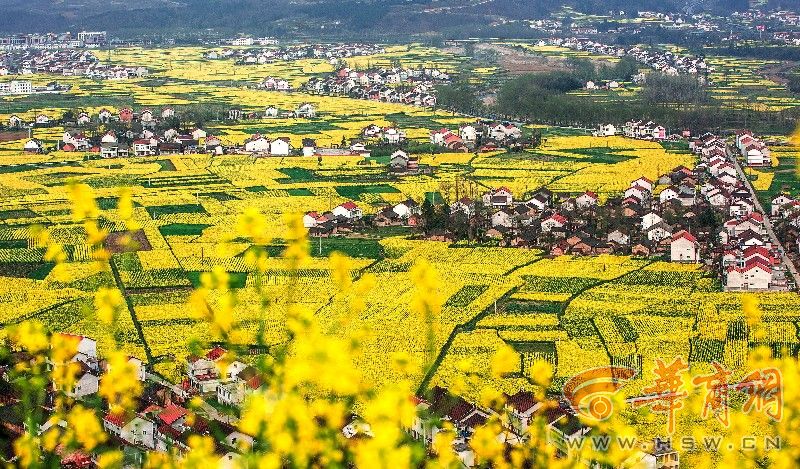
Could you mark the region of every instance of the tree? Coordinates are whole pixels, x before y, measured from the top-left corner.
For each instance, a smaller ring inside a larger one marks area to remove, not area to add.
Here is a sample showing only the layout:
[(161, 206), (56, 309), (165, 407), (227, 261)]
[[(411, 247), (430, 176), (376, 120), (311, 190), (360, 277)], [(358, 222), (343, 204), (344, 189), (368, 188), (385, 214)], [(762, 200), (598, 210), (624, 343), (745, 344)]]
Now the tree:
[(787, 86), (790, 91), (794, 93), (800, 93), (800, 71), (797, 71), (793, 74), (788, 76)]
[(421, 215), (423, 222), (423, 230), (426, 235), (435, 229), (436, 221), (436, 213), (435, 208), (429, 198), (426, 197), (422, 204)]
[(695, 77), (684, 75), (673, 76), (659, 73), (650, 73), (647, 78), (647, 82), (642, 94), (644, 101), (651, 103), (667, 103), (698, 104), (710, 101), (710, 95), (706, 87), (699, 82)]

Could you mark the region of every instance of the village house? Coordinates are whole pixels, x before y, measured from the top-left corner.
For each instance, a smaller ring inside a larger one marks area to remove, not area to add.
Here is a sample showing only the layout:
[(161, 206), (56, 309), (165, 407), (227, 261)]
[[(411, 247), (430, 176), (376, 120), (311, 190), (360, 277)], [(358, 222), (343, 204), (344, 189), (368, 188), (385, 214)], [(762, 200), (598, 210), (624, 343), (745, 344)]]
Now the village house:
[(98, 116), (98, 121), (101, 123), (108, 123), (110, 122), (112, 117), (112, 113), (107, 109), (104, 108), (99, 111)]
[(269, 151), (270, 155), (275, 156), (288, 156), (291, 151), (291, 146), (289, 138), (285, 137), (280, 137), (273, 140), (269, 143)]
[(670, 258), (672, 262), (691, 262), (696, 263), (700, 261), (699, 253), (700, 249), (700, 246), (695, 237), (685, 230), (680, 230), (672, 236), (672, 239), (670, 245)]
[(471, 198), (463, 197), (454, 203), (450, 205), (451, 214), (462, 213), (468, 217), (474, 215), (475, 209), (475, 205)]
[(215, 392), (220, 383), (220, 371), (218, 367), (218, 362), (228, 352), (220, 347), (214, 347), (202, 356), (191, 355), (186, 359), (187, 363), (187, 371), (189, 382), (191, 388), (202, 394)]
[(118, 111), (118, 118), (120, 122), (126, 123), (130, 123), (132, 122), (134, 117), (134, 113), (132, 109), (125, 107), (127, 108), (123, 108)]
[(500, 187), (483, 195), (483, 202), (485, 206), (489, 206), (497, 208), (509, 207), (513, 205), (513, 195), (507, 187)]
[(743, 266), (729, 266), (726, 271), (725, 280), (725, 287), (729, 290), (769, 290), (772, 279), (772, 267), (758, 259), (752, 259)]
[(332, 210), (333, 215), (337, 217), (342, 217), (348, 220), (354, 221), (362, 218), (363, 214), (362, 210), (352, 201), (348, 201), (339, 205)]
[(246, 152), (256, 154), (268, 154), (270, 151), (270, 140), (263, 136), (259, 134), (254, 134), (251, 138), (245, 141), (244, 148)]
[(592, 206), (596, 206), (598, 202), (598, 197), (595, 193), (590, 191), (586, 191), (586, 192), (575, 198), (575, 203), (578, 208), (587, 208)]
[(303, 103), (296, 109), (295, 113), (298, 118), (312, 118), (316, 117), (316, 108), (312, 104), (308, 103)]
[(551, 232), (557, 228), (562, 228), (567, 224), (567, 219), (558, 213), (554, 213), (541, 221), (541, 232)]
[(30, 139), (23, 145), (23, 151), (27, 153), (43, 153), (43, 145), (39, 140), (35, 139)]

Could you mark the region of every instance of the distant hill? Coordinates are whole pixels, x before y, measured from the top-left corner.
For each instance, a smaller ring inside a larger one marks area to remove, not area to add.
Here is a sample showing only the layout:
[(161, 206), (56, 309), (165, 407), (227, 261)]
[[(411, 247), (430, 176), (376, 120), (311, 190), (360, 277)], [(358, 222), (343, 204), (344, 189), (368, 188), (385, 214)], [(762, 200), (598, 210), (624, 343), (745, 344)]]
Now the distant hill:
[(727, 12), (747, 8), (748, 0), (565, 0), (560, 2), (551, 0), (266, 0), (137, 0), (133, 1), (111, 0), (3, 0), (3, 14), (0, 18), (0, 32), (65, 31), (105, 29), (117, 34), (132, 33), (174, 34), (212, 29), (216, 31), (321, 36), (360, 36), (440, 33), (461, 36), (475, 35), (493, 29), (488, 25), (497, 20), (513, 20), (545, 17), (564, 6), (570, 6), (580, 11), (594, 13), (624, 10), (682, 11), (686, 8)]

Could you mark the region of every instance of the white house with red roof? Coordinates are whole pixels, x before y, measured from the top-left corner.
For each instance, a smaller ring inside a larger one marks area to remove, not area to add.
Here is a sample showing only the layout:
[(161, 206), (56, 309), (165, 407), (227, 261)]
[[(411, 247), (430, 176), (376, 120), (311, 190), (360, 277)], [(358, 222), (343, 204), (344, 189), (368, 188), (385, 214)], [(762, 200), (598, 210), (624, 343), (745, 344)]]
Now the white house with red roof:
[(576, 205), (579, 208), (587, 208), (592, 206), (596, 206), (598, 202), (598, 196), (593, 192), (588, 190), (582, 194), (575, 199)]
[(542, 232), (551, 232), (555, 228), (562, 228), (567, 224), (567, 219), (558, 213), (555, 213), (541, 221), (541, 228)]
[(773, 256), (770, 250), (762, 246), (752, 246), (745, 249), (741, 256), (743, 265), (754, 260), (759, 260), (763, 264), (772, 266), (779, 262), (778, 259)]
[(106, 132), (101, 139), (101, 143), (106, 144), (116, 144), (118, 143), (118, 139), (114, 131), (110, 131)]
[(107, 413), (103, 418), (102, 424), (106, 432), (110, 434), (121, 438), (122, 430), (133, 417), (125, 414), (119, 414)]
[(200, 356), (192, 355), (187, 358), (187, 372), (190, 386), (194, 389), (201, 393), (207, 393), (215, 391), (220, 382), (220, 371), (218, 365), (219, 360), (226, 354), (226, 350), (218, 346), (208, 351), (204, 356)]
[(691, 262), (696, 263), (700, 261), (699, 252), (700, 246), (696, 239), (692, 234), (685, 230), (681, 230), (672, 235), (672, 239), (670, 244), (671, 262)]
[(796, 201), (785, 193), (781, 193), (774, 197), (771, 202), (771, 210), (770, 212), (772, 216), (776, 216), (780, 215), (782, 208), (795, 202)]
[(648, 178), (644, 176), (643, 176), (639, 178), (638, 179), (631, 182), (631, 187), (637, 186), (637, 185), (642, 187), (648, 190), (648, 191), (652, 191), (653, 189), (653, 181)]
[(660, 192), (659, 197), (659, 201), (663, 204), (671, 200), (679, 198), (679, 192), (677, 187), (673, 186), (669, 186)]
[(726, 269), (725, 284), (726, 289), (733, 290), (768, 290), (772, 280), (772, 267), (758, 258), (749, 261), (742, 266), (731, 266)]
[(246, 141), (244, 147), (246, 152), (251, 153), (261, 153), (265, 154), (270, 152), (270, 140), (263, 136), (259, 134), (254, 134), (251, 138)]
[(624, 192), (624, 197), (626, 198), (630, 197), (634, 197), (642, 201), (646, 200), (650, 194), (650, 190), (643, 186), (637, 184), (630, 187)]
[(444, 128), (431, 132), (430, 137), (430, 143), (441, 146), (445, 146), (446, 139), (450, 136), (455, 135), (449, 129)]
[(280, 137), (271, 141), (269, 145), (269, 149), (270, 155), (275, 156), (288, 156), (291, 151), (291, 145), (289, 137)]
[(517, 434), (524, 435), (530, 424), (535, 413), (543, 408), (543, 403), (535, 397), (533, 393), (529, 391), (520, 391), (513, 395), (505, 395), (505, 406), (509, 416), (509, 425)]
[(158, 414), (158, 418), (162, 423), (178, 430), (182, 430), (185, 429), (186, 421), (188, 414), (188, 410), (175, 404), (169, 404)]
[(108, 433), (134, 446), (143, 446), (150, 449), (156, 449), (156, 426), (154, 422), (140, 415), (129, 414), (121, 414), (119, 415), (108, 413), (103, 418), (102, 422), (104, 430)]
[(318, 212), (314, 211), (310, 211), (305, 214), (303, 218), (303, 223), (305, 228), (311, 228), (316, 227), (318, 223), (317, 220), (320, 216)]
[(483, 202), (485, 206), (489, 206), (497, 208), (509, 207), (513, 205), (513, 194), (509, 188), (503, 186), (493, 190), (492, 190), (483, 195)]
[(348, 201), (339, 205), (332, 210), (333, 215), (337, 217), (343, 217), (349, 220), (357, 220), (362, 218), (363, 214), (362, 210), (352, 201)]

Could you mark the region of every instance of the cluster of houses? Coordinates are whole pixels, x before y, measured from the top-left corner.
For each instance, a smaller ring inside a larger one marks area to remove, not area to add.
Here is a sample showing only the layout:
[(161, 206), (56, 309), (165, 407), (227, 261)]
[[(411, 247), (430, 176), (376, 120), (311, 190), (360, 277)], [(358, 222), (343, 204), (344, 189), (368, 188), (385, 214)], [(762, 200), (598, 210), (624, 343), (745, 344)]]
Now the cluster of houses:
[(309, 236), (316, 237), (327, 237), (336, 234), (343, 234), (352, 232), (353, 228), (362, 220), (364, 215), (362, 210), (354, 201), (347, 201), (326, 212), (322, 213), (315, 211), (306, 212), (303, 218), (304, 227), (309, 230)]
[(690, 147), (701, 158), (696, 169), (706, 173), (708, 177), (700, 188), (700, 194), (712, 206), (723, 214), (727, 219), (717, 234), (715, 254), (721, 255), (720, 267), (722, 279), (727, 290), (778, 290), (787, 289), (786, 272), (780, 260), (780, 246), (773, 245), (768, 236), (765, 215), (757, 210), (752, 193), (740, 177), (736, 167), (729, 154), (727, 143), (722, 139), (711, 134), (706, 134), (690, 143)]
[(270, 119), (279, 118), (315, 118), (317, 115), (316, 107), (310, 103), (302, 103), (293, 110), (282, 110), (275, 106), (271, 105), (266, 108), (263, 114), (256, 112), (246, 112), (239, 108), (233, 108), (228, 110), (228, 120), (237, 121), (244, 119), (257, 119), (262, 117)]
[(451, 151), (468, 151), (472, 150), (487, 151), (493, 151), (503, 147), (513, 146), (522, 140), (522, 130), (515, 124), (508, 122), (491, 122), (477, 121), (473, 123), (466, 123), (459, 126), (457, 133), (445, 128), (430, 132), (430, 143), (446, 148)]
[[(79, 151), (98, 154), (104, 158), (122, 158), (132, 156), (148, 156), (205, 152), (222, 153), (222, 145), (218, 138), (208, 135), (203, 129), (197, 128), (189, 132), (181, 133), (174, 129), (168, 129), (161, 136), (157, 136), (152, 130), (144, 129), (141, 133), (137, 134), (130, 130), (119, 135), (114, 131), (109, 131), (102, 135), (89, 137), (86, 133), (78, 129), (65, 130), (57, 149), (66, 152), (74, 152)], [(45, 151), (45, 145), (39, 140), (34, 138), (27, 140), (23, 147), (24, 151), (30, 153), (41, 153)]]
[(617, 57), (632, 57), (640, 63), (654, 70), (670, 75), (686, 74), (704, 77), (714, 69), (701, 57), (680, 55), (666, 50), (659, 50), (640, 47), (625, 48), (620, 46), (609, 45), (594, 41), (590, 39), (573, 37), (574, 38), (555, 38), (550, 40), (549, 44), (565, 47), (575, 50), (590, 52), (596, 54)]
[(211, 60), (234, 59), (239, 65), (255, 65), (273, 63), (279, 61), (288, 61), (304, 59), (325, 59), (335, 63), (340, 60), (350, 57), (374, 55), (384, 53), (385, 49), (379, 46), (368, 44), (318, 44), (316, 45), (304, 45), (273, 48), (245, 49), (236, 49), (226, 48), (205, 53), (204, 57)]
[(284, 79), (273, 77), (269, 76), (271, 77), (267, 77), (258, 83), (257, 87), (261, 89), (272, 91), (291, 91), (293, 88), (290, 82)]
[(449, 82), (451, 78), (448, 74), (437, 69), (421, 68), (416, 69), (400, 68), (383, 68), (358, 71), (347, 68), (343, 68), (323, 77), (310, 79), (303, 87), (305, 91), (316, 94), (346, 96), (358, 99), (366, 99), (385, 102), (400, 103), (429, 107), (436, 106), (435, 85)]
[(600, 137), (608, 137), (616, 135), (623, 135), (626, 137), (635, 139), (655, 141), (671, 140), (673, 141), (690, 138), (692, 133), (688, 130), (683, 130), (680, 135), (676, 134), (668, 134), (665, 127), (652, 121), (632, 120), (625, 123), (621, 128), (613, 124), (601, 124), (592, 132), (593, 136)]
[(140, 455), (150, 452), (165, 452), (174, 451), (184, 456), (190, 451), (189, 438), (193, 436), (211, 436), (215, 441), (215, 447), (221, 467), (228, 467), (241, 456), (239, 452), (252, 448), (254, 438), (242, 432), (235, 427), (219, 420), (211, 420), (192, 414), (183, 404), (190, 395), (200, 395), (205, 398), (215, 398), (225, 405), (241, 405), (248, 392), (261, 387), (261, 380), (253, 367), (235, 360), (226, 365), (224, 374), (220, 373), (221, 360), (227, 352), (223, 348), (215, 347), (202, 356), (188, 356), (187, 361), (187, 377), (179, 387), (152, 382), (154, 391), (147, 392), (139, 401), (137, 411), (122, 414), (106, 413), (102, 420), (103, 428), (113, 443), (130, 450), (138, 450)]
[(71, 49), (29, 49), (0, 51), (0, 74), (28, 75), (33, 74), (56, 74), (66, 76), (84, 76), (97, 79), (123, 79), (143, 77), (148, 75), (149, 71), (146, 67), (132, 66), (111, 65), (100, 61), (91, 51)]
[(735, 143), (736, 147), (748, 166), (754, 167), (771, 166), (771, 153), (766, 144), (765, 144), (749, 130), (741, 130), (736, 133), (736, 138)]
[[(124, 451), (128, 459), (141, 464), (149, 452), (172, 452), (184, 458), (191, 451), (190, 438), (197, 436), (209, 437), (214, 441), (213, 450), (220, 467), (232, 467), (243, 453), (253, 448), (255, 438), (235, 426), (230, 418), (211, 408), (209, 401), (216, 400), (220, 408), (240, 408), (250, 395), (265, 391), (262, 374), (252, 366), (238, 360), (222, 347), (215, 346), (201, 355), (188, 355), (185, 364), (186, 376), (179, 385), (172, 385), (148, 373), (144, 364), (133, 356), (127, 360), (144, 389), (134, 408), (118, 414), (100, 403), (101, 423), (110, 446)], [(423, 395), (409, 396), (416, 409), (415, 416), (404, 429), (410, 437), (429, 447), (437, 434), (450, 425), (457, 433), (451, 449), (465, 467), (475, 467), (477, 460), (470, 443), (477, 429), (501, 412), (506, 416), (496, 439), (509, 448), (528, 443), (531, 427), (541, 421), (546, 425), (547, 443), (554, 446), (559, 455), (570, 456), (590, 431), (567, 402), (539, 400), (531, 391), (519, 391), (512, 395), (504, 394), (504, 408), (495, 410), (476, 405), (438, 386)], [(76, 342), (75, 353), (58, 363), (48, 362), (49, 367), (71, 366), (78, 370), (76, 379), (65, 392), (79, 403), (97, 399), (100, 378), (109, 366), (97, 353), (97, 342), (89, 337), (60, 334), (64, 339)], [(4, 422), (6, 430), (15, 438), (28, 431), (41, 436), (54, 427), (67, 428), (67, 421), (53, 417), (51, 407), (56, 397), (56, 387), (50, 386), (42, 406), (46, 419), (35, 428), (28, 428), (28, 422), (20, 416), (19, 422)], [(669, 446), (658, 445), (653, 451), (642, 450), (631, 456), (632, 460), (647, 463), (649, 467), (677, 468), (678, 456)], [(342, 424), (341, 432), (346, 439), (375, 437), (369, 423), (352, 413)], [(56, 450), (63, 467), (91, 467), (96, 461), (96, 455), (73, 450)], [(199, 397), (208, 411), (206, 417), (190, 410), (185, 404), (193, 395)], [(23, 352), (13, 352), (10, 357), (10, 366), (33, 358)], [(10, 382), (9, 365), (0, 368), (0, 378)], [(13, 399), (13, 387), (7, 386), (2, 388), (3, 398)]]
[[(633, 121), (629, 121), (624, 124), (622, 130), (623, 135), (630, 138), (661, 141), (667, 139), (667, 133), (665, 127), (657, 124), (652, 121), (645, 122), (640, 120), (635, 120)], [(613, 131), (616, 133), (616, 129), (610, 124), (601, 127), (601, 131), (605, 130), (606, 132)], [(607, 136), (609, 134), (604, 132), (603, 136)]]
[(0, 49), (8, 50), (21, 49), (47, 49), (51, 50), (60, 49), (70, 49), (88, 47), (96, 47), (107, 43), (108, 37), (106, 31), (80, 31), (75, 37), (71, 32), (49, 33), (44, 33), (16, 34), (0, 37)]
[(787, 193), (779, 193), (771, 200), (770, 217), (777, 222), (776, 231), (780, 231), (779, 235), (785, 244), (787, 251), (800, 254), (800, 198), (794, 197)]
[[(655, 181), (642, 177), (634, 180), (621, 196), (608, 198), (602, 205), (598, 195), (590, 191), (578, 194), (555, 194), (543, 187), (519, 201), (507, 186), (490, 190), (475, 200), (464, 197), (449, 205), (449, 215), (453, 221), (460, 217), (479, 230), (479, 238), (496, 240), (503, 246), (534, 247), (548, 251), (552, 255), (629, 254), (642, 257), (663, 256), (674, 262), (699, 263), (718, 267), (725, 287), (730, 290), (786, 290), (788, 286), (779, 246), (774, 246), (767, 234), (764, 215), (758, 211), (751, 193), (728, 155), (728, 142), (711, 134), (706, 134), (690, 141), (690, 148), (699, 155), (699, 161), (695, 168), (677, 167), (663, 174)], [(362, 225), (421, 227), (431, 239), (452, 240), (468, 234), (449, 231), (427, 232), (425, 219), (417, 202), (408, 200), (379, 210), (374, 216), (366, 217), (355, 202), (348, 201), (325, 213), (307, 212), (303, 223), (313, 236), (347, 235)], [(800, 203), (784, 194), (773, 200), (773, 216), (793, 217), (793, 222), (800, 224)], [(391, 156), (390, 168), (391, 172), (418, 171), (418, 163), (401, 150)], [(720, 218), (726, 221), (720, 227), (715, 223)]]
[[(513, 395), (503, 394), (504, 402), (499, 421), (503, 423), (495, 439), (507, 448), (529, 444), (530, 428), (542, 422), (545, 426), (546, 442), (553, 446), (558, 456), (573, 457), (580, 442), (590, 433), (590, 428), (584, 424), (567, 403), (540, 400), (531, 391), (519, 391)], [(464, 467), (473, 468), (478, 464), (471, 443), (477, 428), (484, 426), (489, 419), (498, 417), (498, 410), (477, 406), (459, 396), (453, 395), (446, 389), (436, 386), (423, 396), (411, 396), (412, 401), (416, 406), (416, 415), (407, 431), (414, 439), (430, 447), (436, 435), (444, 430), (445, 425), (451, 425), (456, 435), (451, 448)], [(635, 450), (619, 467), (630, 467), (675, 469), (679, 468), (679, 455), (667, 441), (657, 441), (648, 448)], [(584, 460), (587, 467), (595, 467), (596, 463)]]
[(388, 126), (382, 127), (375, 124), (371, 124), (362, 129), (361, 134), (365, 139), (374, 139), (386, 144), (399, 144), (406, 140), (406, 132), (394, 126)]
[[(51, 82), (44, 86), (33, 86), (30, 81), (22, 80), (12, 80), (12, 81), (0, 83), (0, 96), (13, 95), (46, 94), (60, 93), (69, 91), (71, 89), (71, 85), (62, 85), (56, 82)], [(0, 70), (0, 74), (2, 74), (2, 70)]]
[(52, 118), (44, 113), (38, 114), (32, 122), (26, 122), (16, 114), (12, 114), (7, 120), (7, 128), (17, 129), (29, 126), (45, 126), (54, 123), (84, 127), (94, 124), (107, 124), (115, 122), (126, 124), (137, 122), (144, 128), (155, 128), (159, 123), (175, 117), (175, 110), (168, 106), (163, 108), (158, 112), (146, 108), (138, 112), (126, 107), (119, 109), (115, 114), (103, 107), (95, 117), (86, 112), (80, 112), (74, 117), (74, 121), (68, 122), (63, 116), (59, 119)]

